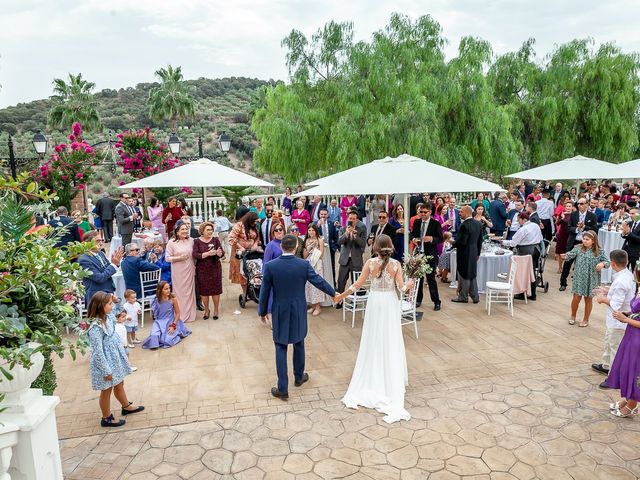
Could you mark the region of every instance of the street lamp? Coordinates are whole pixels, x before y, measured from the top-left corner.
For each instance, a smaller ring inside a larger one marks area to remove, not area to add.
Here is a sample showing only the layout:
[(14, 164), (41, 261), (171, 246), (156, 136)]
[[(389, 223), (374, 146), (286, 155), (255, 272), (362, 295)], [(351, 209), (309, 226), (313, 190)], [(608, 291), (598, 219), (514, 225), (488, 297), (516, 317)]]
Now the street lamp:
[(170, 148), (172, 154), (177, 155), (179, 154), (180, 150), (180, 146), (181, 142), (180, 139), (175, 132), (170, 135), (168, 142), (168, 144)]
[(32, 143), (37, 154), (42, 155), (46, 153), (48, 142), (47, 138), (43, 135), (41, 131), (39, 131), (33, 136)]
[(231, 145), (231, 137), (223, 131), (219, 138), (219, 146), (222, 152), (226, 154), (229, 150)]

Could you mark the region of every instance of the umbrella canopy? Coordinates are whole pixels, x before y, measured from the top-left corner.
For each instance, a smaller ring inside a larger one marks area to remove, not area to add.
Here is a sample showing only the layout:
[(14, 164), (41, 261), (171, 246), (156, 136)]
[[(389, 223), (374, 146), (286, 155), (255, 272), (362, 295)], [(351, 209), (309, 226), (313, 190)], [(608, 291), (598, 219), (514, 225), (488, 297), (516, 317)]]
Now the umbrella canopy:
[(123, 189), (135, 188), (186, 187), (194, 188), (244, 186), (267, 187), (273, 187), (273, 184), (205, 158), (200, 159), (172, 169), (120, 186)]
[(618, 169), (618, 165), (603, 161), (578, 155), (573, 157), (531, 169), (508, 175), (508, 177), (521, 179), (534, 180), (554, 180), (558, 179), (571, 180), (613, 178), (620, 178), (617, 174)]
[(311, 187), (296, 195), (375, 194), (397, 194), (425, 192), (455, 192), (500, 191), (504, 190), (499, 185), (443, 166), (428, 162), (422, 159), (407, 154), (403, 154), (395, 158), (387, 157), (334, 174), (308, 183)]
[(611, 176), (615, 178), (640, 178), (640, 159), (636, 159), (616, 165), (616, 174)]

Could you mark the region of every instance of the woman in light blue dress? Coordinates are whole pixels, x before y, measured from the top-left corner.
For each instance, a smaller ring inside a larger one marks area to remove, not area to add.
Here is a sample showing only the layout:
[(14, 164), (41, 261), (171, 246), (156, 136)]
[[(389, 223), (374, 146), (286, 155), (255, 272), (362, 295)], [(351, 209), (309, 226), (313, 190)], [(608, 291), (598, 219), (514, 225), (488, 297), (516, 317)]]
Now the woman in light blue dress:
[(111, 391), (122, 406), (121, 412), (123, 416), (145, 410), (143, 406), (135, 407), (127, 398), (124, 388), (124, 378), (132, 371), (122, 342), (115, 330), (115, 319), (111, 312), (113, 308), (112, 294), (104, 292), (96, 292), (90, 300), (88, 308), (88, 317), (91, 321), (87, 332), (90, 348), (90, 368), (92, 388), (100, 391), (99, 405), (102, 413), (101, 426), (106, 427), (118, 427), (125, 424), (125, 419), (116, 421), (111, 413), (110, 404)]

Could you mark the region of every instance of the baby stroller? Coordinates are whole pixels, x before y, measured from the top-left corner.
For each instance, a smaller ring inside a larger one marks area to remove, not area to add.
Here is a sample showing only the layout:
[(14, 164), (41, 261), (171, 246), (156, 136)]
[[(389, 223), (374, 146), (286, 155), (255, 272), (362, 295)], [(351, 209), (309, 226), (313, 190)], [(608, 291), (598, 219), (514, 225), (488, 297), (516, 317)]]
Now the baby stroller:
[(537, 287), (542, 288), (545, 293), (547, 293), (549, 288), (549, 282), (544, 280), (543, 274), (545, 265), (550, 249), (550, 241), (543, 239), (544, 248), (541, 251), (538, 261), (538, 265), (534, 266)]
[(260, 251), (247, 251), (240, 257), (241, 265), (241, 273), (247, 280), (247, 291), (246, 295), (242, 294), (239, 297), (239, 304), (241, 308), (245, 308), (248, 300), (251, 300), (258, 304), (259, 301), (260, 291), (262, 280), (262, 268), (264, 252)]

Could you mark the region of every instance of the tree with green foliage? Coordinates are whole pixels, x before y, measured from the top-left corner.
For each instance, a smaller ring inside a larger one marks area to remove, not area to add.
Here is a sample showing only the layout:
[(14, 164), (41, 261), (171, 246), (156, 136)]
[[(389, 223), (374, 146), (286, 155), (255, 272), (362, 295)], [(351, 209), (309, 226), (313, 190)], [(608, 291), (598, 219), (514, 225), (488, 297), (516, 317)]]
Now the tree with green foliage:
[(170, 120), (172, 131), (176, 132), (178, 119), (194, 116), (195, 108), (195, 104), (192, 93), (193, 89), (185, 82), (181, 71), (181, 67), (174, 68), (170, 65), (166, 68), (161, 68), (154, 73), (162, 83), (158, 86), (153, 88), (149, 91), (148, 104), (150, 117), (155, 120)]
[(70, 129), (73, 123), (77, 122), (83, 125), (86, 130), (100, 130), (102, 126), (98, 110), (98, 102), (92, 92), (95, 87), (95, 83), (84, 80), (81, 73), (75, 75), (69, 72), (68, 79), (68, 83), (61, 79), (54, 79), (53, 83), (54, 87), (54, 94), (51, 98), (52, 104), (48, 116), (48, 123), (51, 127), (65, 130)]

